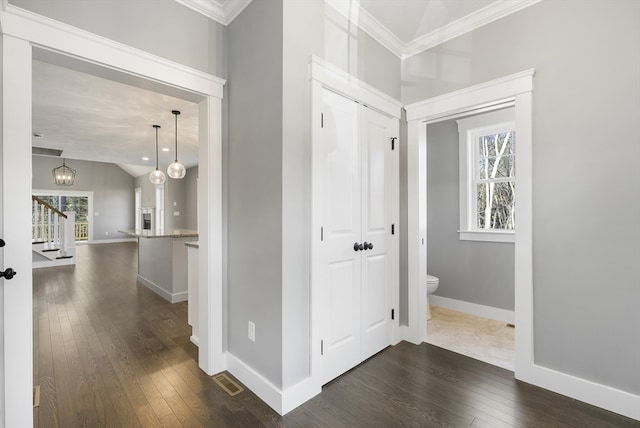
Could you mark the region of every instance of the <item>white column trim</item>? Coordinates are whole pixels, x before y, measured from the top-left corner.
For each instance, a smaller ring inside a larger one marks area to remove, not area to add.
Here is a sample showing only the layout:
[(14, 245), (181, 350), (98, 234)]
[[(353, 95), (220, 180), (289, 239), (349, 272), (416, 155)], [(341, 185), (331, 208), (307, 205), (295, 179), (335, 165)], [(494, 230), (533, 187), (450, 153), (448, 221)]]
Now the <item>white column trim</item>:
[(3, 70), (2, 79), (2, 176), (2, 237), (7, 245), (2, 251), (2, 269), (13, 268), (17, 274), (12, 280), (1, 279), (0, 290), (3, 294), (3, 328), (0, 360), (3, 364), (1, 378), (3, 379), (0, 408), (0, 426), (13, 427), (31, 426), (33, 422), (32, 393), (33, 379), (32, 271), (31, 240), (31, 127), (32, 69), (31, 62), (32, 48), (28, 42), (6, 35), (2, 39)]

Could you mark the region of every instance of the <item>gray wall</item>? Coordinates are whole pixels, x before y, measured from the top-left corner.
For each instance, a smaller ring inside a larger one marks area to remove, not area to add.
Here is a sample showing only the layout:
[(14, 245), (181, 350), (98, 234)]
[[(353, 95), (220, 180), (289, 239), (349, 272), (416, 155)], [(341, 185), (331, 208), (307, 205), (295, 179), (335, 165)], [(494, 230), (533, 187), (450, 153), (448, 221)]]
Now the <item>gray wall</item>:
[[(228, 27), (229, 52), (228, 57), (228, 95), (229, 123), (227, 152), (228, 178), (227, 188), (228, 214), (228, 350), (278, 387), (282, 386), (282, 121), (282, 1), (253, 1)], [(247, 339), (247, 321), (255, 322), (255, 343)]]
[(408, 103), (531, 68), (536, 68), (533, 113), (533, 252), (534, 356), (536, 364), (636, 394), (640, 394), (640, 341), (637, 328), (640, 324), (640, 265), (638, 261), (640, 254), (640, 170), (637, 165), (640, 158), (640, 57), (640, 2), (632, 0), (591, 1), (566, 0), (542, 2), (404, 61), (402, 97)]
[[(193, 223), (194, 215), (197, 220), (196, 206), (194, 200), (187, 202), (187, 198), (189, 194), (193, 195), (195, 192), (197, 170), (197, 166), (194, 173), (194, 168), (188, 169), (184, 179), (173, 179), (167, 178), (164, 184), (165, 193), (164, 198), (165, 223), (164, 225), (165, 229), (192, 229), (197, 230), (197, 223)], [(142, 207), (155, 207), (155, 185), (150, 182), (147, 174), (135, 178), (133, 188), (141, 188), (141, 193)], [(173, 215), (176, 212), (180, 214), (177, 216)], [(191, 223), (194, 227), (187, 226)]]
[[(39, 156), (32, 156), (32, 188), (40, 190), (73, 191), (93, 191), (93, 207), (94, 213), (90, 213), (90, 219), (93, 223), (93, 239), (96, 241), (108, 239), (121, 239), (127, 237), (117, 231), (121, 229), (132, 229), (134, 225), (134, 179), (126, 172), (114, 164), (67, 159), (66, 165), (76, 170), (76, 177), (73, 187), (58, 186), (53, 182), (52, 173), (53, 168), (62, 165), (62, 159), (58, 158)], [(95, 211), (100, 216), (94, 216)]]
[(226, 76), (224, 49), (226, 30), (224, 26), (172, 0), (145, 0), (125, 1), (79, 0), (54, 1), (48, 0), (10, 0), (10, 4), (23, 8), (113, 40), (197, 69), (222, 77)]
[(427, 125), (427, 245), (428, 261), (427, 272), (439, 278), (440, 282), (436, 295), (507, 310), (514, 310), (514, 244), (493, 242), (461, 241), (458, 233), (459, 225), (459, 137), (457, 124), (454, 120)]
[(199, 169), (197, 166), (189, 168), (184, 179), (185, 183), (184, 200), (184, 207), (181, 213), (183, 225), (181, 226), (187, 229), (198, 230), (197, 218), (198, 220), (197, 209), (198, 204), (197, 197), (197, 182)]

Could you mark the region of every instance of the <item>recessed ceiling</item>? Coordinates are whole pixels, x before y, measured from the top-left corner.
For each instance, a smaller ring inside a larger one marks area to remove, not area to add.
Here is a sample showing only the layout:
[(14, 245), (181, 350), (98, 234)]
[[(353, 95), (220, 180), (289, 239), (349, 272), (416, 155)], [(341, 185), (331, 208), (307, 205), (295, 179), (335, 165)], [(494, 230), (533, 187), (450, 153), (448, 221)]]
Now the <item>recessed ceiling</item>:
[[(198, 164), (198, 105), (192, 102), (95, 76), (60, 66), (33, 60), (33, 134), (41, 134), (40, 138), (33, 137), (33, 146), (51, 149), (61, 149), (63, 158), (98, 161), (118, 164), (133, 175), (141, 175), (155, 167), (155, 131), (152, 124), (161, 125), (159, 132), (159, 166), (163, 169), (175, 159), (175, 117), (170, 111), (175, 110), (182, 111), (178, 118), (178, 159), (188, 168)], [(169, 148), (166, 152), (161, 148)], [(150, 158), (146, 162), (143, 157)]]

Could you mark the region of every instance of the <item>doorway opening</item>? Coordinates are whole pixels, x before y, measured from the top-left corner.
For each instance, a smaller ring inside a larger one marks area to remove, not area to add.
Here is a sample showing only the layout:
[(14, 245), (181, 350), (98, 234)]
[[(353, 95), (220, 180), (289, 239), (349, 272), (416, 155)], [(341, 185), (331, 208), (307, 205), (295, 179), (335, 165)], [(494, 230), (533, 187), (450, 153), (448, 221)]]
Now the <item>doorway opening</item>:
[(427, 321), (426, 342), (513, 371), (514, 367), (514, 329), (506, 325), (514, 325), (514, 194), (517, 179), (515, 169), (517, 138), (513, 129), (513, 107), (508, 105), (503, 109), (477, 114), (470, 112), (463, 116), (427, 124), (426, 160), (427, 226), (427, 273), (433, 278), (427, 291), (431, 317)]

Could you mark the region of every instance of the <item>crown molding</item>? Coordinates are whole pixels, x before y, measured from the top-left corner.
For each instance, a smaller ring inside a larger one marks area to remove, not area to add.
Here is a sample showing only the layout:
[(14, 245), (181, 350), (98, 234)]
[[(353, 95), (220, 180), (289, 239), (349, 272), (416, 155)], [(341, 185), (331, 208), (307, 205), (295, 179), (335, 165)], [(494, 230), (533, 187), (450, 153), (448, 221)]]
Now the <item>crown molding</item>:
[(201, 14), (226, 26), (230, 24), (248, 5), (253, 0), (226, 0), (222, 6), (217, 0), (175, 0), (176, 2), (185, 6)]
[(490, 23), (541, 1), (542, 0), (497, 0), (493, 3), (477, 11), (405, 44), (387, 28), (365, 10), (360, 8), (357, 14), (350, 13), (349, 8), (350, 3), (343, 0), (325, 0), (326, 4), (332, 7), (401, 59), (405, 59)]
[(400, 57), (404, 59), (434, 47), (447, 41), (467, 33), (537, 3), (542, 0), (498, 0), (493, 3), (477, 11), (416, 39), (404, 45), (404, 48)]
[(381, 23), (364, 9), (360, 7), (356, 13), (350, 12), (350, 5), (357, 4), (355, 3), (343, 0), (325, 0), (325, 3), (333, 8), (393, 53), (398, 57), (402, 57), (402, 53), (406, 45), (393, 33), (389, 30)]

